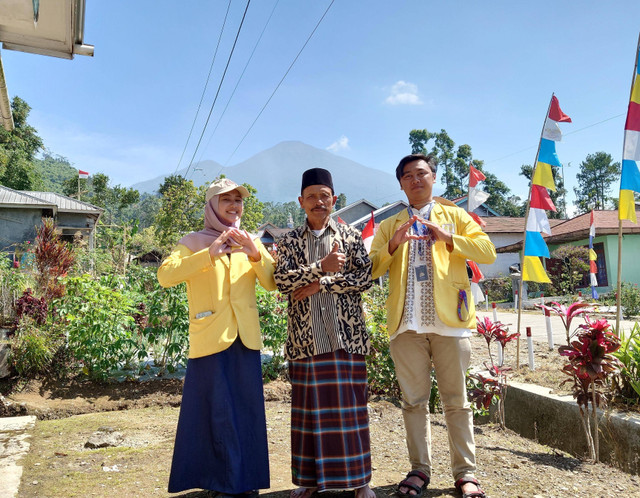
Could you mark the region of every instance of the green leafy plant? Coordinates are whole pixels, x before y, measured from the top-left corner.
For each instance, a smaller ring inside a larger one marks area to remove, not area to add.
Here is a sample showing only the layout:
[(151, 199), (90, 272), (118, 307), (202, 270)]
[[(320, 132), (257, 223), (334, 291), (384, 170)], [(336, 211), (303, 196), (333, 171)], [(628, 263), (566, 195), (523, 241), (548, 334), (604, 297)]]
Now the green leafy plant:
[[(373, 394), (395, 397), (399, 397), (400, 391), (396, 376), (394, 367), (389, 348), (389, 336), (387, 331), (385, 302), (388, 296), (388, 281), (383, 287), (375, 285), (363, 295), (365, 319), (370, 338), (371, 350), (366, 359), (368, 376), (369, 390)], [(432, 398), (434, 398), (434, 388), (437, 393), (437, 384), (432, 382)]]
[(558, 260), (560, 264), (560, 271), (555, 271), (550, 273), (550, 277), (555, 288), (562, 294), (568, 294), (573, 295), (577, 293), (577, 287), (582, 281), (584, 276), (589, 270), (589, 256), (588, 249), (582, 246), (564, 245), (559, 247), (551, 254), (552, 258)]
[(640, 315), (640, 290), (637, 285), (627, 282), (621, 282), (620, 304), (624, 313), (625, 317), (629, 318), (630, 317)]
[(482, 283), (487, 295), (487, 299), (491, 302), (497, 302), (512, 301), (512, 279), (508, 276), (501, 275), (497, 277), (485, 279)]
[(264, 347), (272, 354), (270, 361), (263, 362), (262, 369), (263, 379), (267, 381), (276, 379), (282, 374), (284, 363), (284, 347), (287, 337), (287, 316), (286, 309), (287, 305), (286, 298), (278, 291), (271, 292), (267, 291), (257, 284), (256, 287), (257, 305), (260, 322), (260, 327), (263, 338)]
[[(559, 347), (558, 352), (570, 361), (561, 370), (571, 378), (563, 382), (573, 382), (572, 393), (579, 407), (583, 428), (587, 441), (590, 458), (595, 461), (599, 461), (599, 434), (596, 408), (606, 406), (606, 397), (609, 390), (608, 376), (619, 372), (620, 363), (612, 353), (620, 349), (620, 339), (612, 332), (610, 324), (605, 320), (598, 320), (592, 321), (587, 314), (585, 318), (586, 323), (580, 326), (580, 330), (570, 345)], [(591, 419), (593, 419), (593, 436), (591, 432)], [(591, 418), (589, 414), (589, 403), (592, 407)]]
[[(174, 372), (180, 366), (185, 366), (187, 362), (188, 347), (189, 313), (186, 292), (186, 285), (182, 284), (169, 288), (162, 288), (153, 274), (153, 281), (149, 284), (153, 287), (147, 294), (146, 312), (148, 314), (146, 327), (142, 328), (146, 346), (151, 353), (144, 349), (140, 351), (139, 358), (143, 359), (150, 354), (154, 357), (154, 365), (161, 367), (162, 371)], [(137, 318), (139, 323), (141, 318)]]
[(45, 324), (38, 323), (35, 319), (25, 314), (19, 321), (15, 334), (10, 343), (10, 349), (9, 362), (15, 371), (22, 377), (32, 377), (49, 372), (56, 352), (64, 343), (64, 336), (55, 333), (55, 329), (52, 329)]
[(636, 405), (640, 403), (640, 325), (635, 323), (632, 330), (628, 334), (622, 331), (620, 335), (621, 347), (612, 353), (621, 362), (621, 369), (619, 375), (614, 378), (614, 384), (616, 393), (628, 404), (634, 404)]
[(76, 277), (66, 277), (62, 283), (67, 286), (67, 294), (56, 302), (56, 313), (58, 318), (65, 321), (70, 351), (75, 358), (82, 363), (84, 373), (93, 378), (105, 380), (113, 370), (132, 364), (132, 359), (137, 353), (137, 343), (133, 333), (135, 323), (133, 315), (136, 311), (135, 304), (129, 295), (122, 291), (105, 277), (95, 281), (89, 274)]
[(13, 325), (15, 321), (16, 317), (14, 304), (16, 299), (21, 295), (28, 286), (28, 277), (17, 268), (14, 268), (9, 258), (4, 257), (0, 257), (0, 325)]

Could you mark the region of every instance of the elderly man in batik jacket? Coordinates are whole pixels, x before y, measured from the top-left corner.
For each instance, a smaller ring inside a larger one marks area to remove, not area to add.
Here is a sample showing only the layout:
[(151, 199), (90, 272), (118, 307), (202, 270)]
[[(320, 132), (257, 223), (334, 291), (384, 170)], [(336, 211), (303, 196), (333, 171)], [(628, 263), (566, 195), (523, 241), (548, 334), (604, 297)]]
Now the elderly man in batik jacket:
[(357, 498), (374, 498), (375, 494), (369, 487), (371, 476), (370, 448), (367, 406), (367, 380), (365, 356), (369, 351), (369, 340), (362, 309), (361, 292), (371, 287), (371, 263), (359, 232), (349, 226), (332, 221), (330, 215), (337, 198), (334, 193), (331, 175), (326, 169), (314, 168), (304, 172), (299, 202), (307, 216), (306, 223), (284, 235), (278, 244), (277, 267), (274, 275), (278, 288), (289, 297), (288, 316), (288, 337), (285, 348), (292, 387), (291, 439), (292, 443), (292, 480), (299, 488), (291, 492), (292, 498), (307, 498), (315, 491), (355, 489)]

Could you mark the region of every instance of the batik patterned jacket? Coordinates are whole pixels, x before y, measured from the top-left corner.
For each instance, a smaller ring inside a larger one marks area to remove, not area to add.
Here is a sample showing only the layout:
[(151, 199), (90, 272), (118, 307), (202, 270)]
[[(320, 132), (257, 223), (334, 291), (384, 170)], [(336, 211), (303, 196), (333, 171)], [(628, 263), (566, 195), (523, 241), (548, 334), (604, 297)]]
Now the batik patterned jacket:
[[(289, 296), (288, 307), (288, 337), (285, 347), (285, 358), (295, 360), (343, 349), (351, 354), (367, 354), (369, 350), (369, 340), (362, 307), (361, 292), (371, 287), (371, 263), (359, 232), (354, 228), (331, 221), (321, 235), (316, 237), (306, 223), (285, 234), (279, 241), (277, 247), (277, 262), (274, 277), (279, 290)], [(346, 259), (343, 271), (334, 273), (322, 271), (320, 261), (330, 252), (334, 242), (338, 242), (340, 251), (345, 253)], [(296, 289), (316, 281), (320, 282), (320, 292), (302, 300), (293, 299), (291, 293)]]

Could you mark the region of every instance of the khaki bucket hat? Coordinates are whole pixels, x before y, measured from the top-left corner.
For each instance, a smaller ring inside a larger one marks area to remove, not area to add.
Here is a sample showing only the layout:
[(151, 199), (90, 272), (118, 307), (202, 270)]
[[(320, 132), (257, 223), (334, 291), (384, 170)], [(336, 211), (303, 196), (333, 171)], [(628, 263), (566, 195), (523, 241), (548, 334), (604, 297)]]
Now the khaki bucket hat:
[(237, 184), (231, 180), (227, 178), (223, 178), (215, 181), (209, 186), (206, 192), (205, 199), (207, 203), (212, 197), (228, 192), (235, 190), (239, 191), (242, 198), (250, 197), (249, 191), (243, 186)]

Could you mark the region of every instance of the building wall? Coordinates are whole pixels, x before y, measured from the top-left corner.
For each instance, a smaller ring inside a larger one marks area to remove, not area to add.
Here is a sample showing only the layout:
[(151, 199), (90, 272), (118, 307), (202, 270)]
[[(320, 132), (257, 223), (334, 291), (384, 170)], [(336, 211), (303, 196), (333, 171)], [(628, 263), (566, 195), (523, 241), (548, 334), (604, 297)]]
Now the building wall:
[(0, 250), (4, 251), (13, 252), (13, 248), (14, 244), (20, 244), (26, 241), (34, 241), (36, 234), (36, 226), (41, 225), (42, 212), (41, 208), (34, 209), (18, 208), (0, 208)]
[[(627, 234), (623, 235), (622, 250), (622, 281), (640, 285), (640, 266), (638, 263), (638, 256), (640, 253), (640, 234)], [(617, 287), (618, 244), (617, 235), (607, 235), (594, 237), (594, 244), (602, 242), (604, 246), (606, 267), (609, 286), (600, 286), (595, 288), (599, 293), (610, 292)], [(568, 243), (568, 245), (581, 246), (588, 246), (588, 239), (585, 239)], [(560, 246), (558, 245), (550, 245), (549, 249), (551, 253)]]
[[(364, 203), (359, 203), (339, 214), (340, 218), (344, 220), (348, 225), (368, 214), (370, 214), (373, 209), (372, 207)], [(334, 218), (338, 218), (334, 216)]]
[[(509, 275), (509, 266), (520, 263), (520, 256), (519, 251), (515, 253), (504, 253), (498, 254), (495, 262), (491, 265), (481, 264), (478, 265), (485, 277), (489, 278)], [(508, 245), (522, 240), (522, 233), (494, 233), (492, 234), (488, 234), (491, 240), (494, 244), (496, 248)]]

